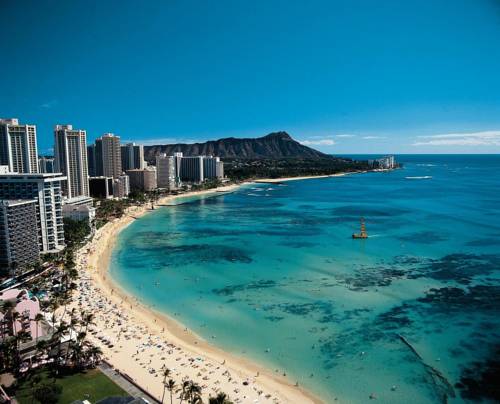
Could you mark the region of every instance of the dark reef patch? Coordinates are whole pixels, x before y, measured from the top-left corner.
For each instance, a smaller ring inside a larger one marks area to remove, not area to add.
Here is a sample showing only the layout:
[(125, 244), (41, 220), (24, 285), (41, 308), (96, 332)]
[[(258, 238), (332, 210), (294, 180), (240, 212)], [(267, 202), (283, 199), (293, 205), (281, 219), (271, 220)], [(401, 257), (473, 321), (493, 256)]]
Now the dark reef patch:
[(431, 260), (429, 265), (421, 270), (420, 276), (424, 276), (433, 279), (443, 281), (455, 281), (461, 284), (469, 284), (473, 277), (488, 275), (495, 271), (500, 270), (500, 255), (470, 254), (457, 253), (448, 255), (436, 260)]
[(500, 255), (490, 254), (471, 254), (457, 253), (447, 255), (439, 259), (419, 258), (411, 256), (396, 256), (391, 263), (382, 262), (377, 266), (360, 266), (355, 269), (352, 276), (340, 275), (336, 277), (338, 282), (346, 284), (353, 290), (363, 291), (370, 287), (381, 287), (388, 286), (396, 279), (412, 279), (427, 278), (437, 280), (444, 283), (453, 282), (462, 285), (469, 285), (477, 277), (484, 277), (500, 271)]
[(179, 245), (173, 245), (163, 242), (164, 244), (159, 246), (152, 243), (137, 245), (128, 253), (128, 259), (130, 262), (136, 260), (139, 268), (142, 267), (142, 257), (146, 255), (150, 256), (149, 251), (154, 250), (158, 252), (155, 256), (156, 263), (160, 263), (167, 266), (174, 267), (182, 266), (190, 264), (211, 263), (225, 261), (229, 262), (252, 263), (252, 258), (244, 249), (222, 245), (199, 244)]
[(282, 320), (285, 318), (282, 316), (268, 316), (264, 317), (264, 318), (273, 322), (277, 322)]
[(306, 228), (299, 226), (271, 226), (265, 230), (257, 230), (256, 233), (262, 235), (268, 236), (293, 237), (305, 237), (307, 236), (312, 237), (317, 235), (323, 232), (323, 230), (316, 228)]
[(244, 291), (248, 290), (263, 289), (274, 287), (277, 285), (275, 281), (271, 280), (262, 280), (258, 281), (245, 284), (231, 285), (218, 289), (213, 289), (212, 292), (218, 295), (225, 296), (229, 296), (235, 293)]
[(332, 214), (336, 216), (353, 216), (359, 218), (360, 216), (367, 217), (389, 217), (403, 215), (410, 212), (406, 209), (398, 209), (393, 207), (389, 210), (375, 209), (364, 206), (359, 206), (356, 205), (352, 206), (345, 206), (336, 208), (332, 210)]
[(403, 303), (402, 305), (393, 307), (393, 308), (386, 312), (379, 314), (374, 321), (375, 325), (386, 331), (396, 331), (400, 332), (404, 327), (408, 327), (412, 325), (413, 321), (409, 317), (409, 313), (414, 309), (411, 305), (407, 303)]
[(495, 237), (484, 239), (479, 239), (470, 241), (464, 244), (467, 246), (476, 247), (480, 247), (495, 246), (500, 245), (500, 235)]
[(429, 231), (421, 231), (423, 232), (418, 232), (401, 236), (398, 239), (402, 241), (415, 243), (420, 244), (432, 244), (444, 241), (448, 239), (440, 233)]
[(457, 312), (455, 311), (479, 313), (480, 312), (498, 312), (500, 315), (500, 286), (492, 286), (478, 285), (464, 289), (455, 287), (433, 288), (428, 291), (425, 296), (417, 299), (419, 303), (431, 304), (434, 311), (439, 310), (446, 313)]
[(281, 245), (293, 248), (311, 248), (316, 246), (317, 244), (311, 242), (301, 241), (286, 241), (279, 244)]
[(299, 316), (303, 316), (315, 314), (319, 314), (325, 316), (331, 315), (333, 310), (333, 306), (331, 302), (325, 301), (318, 301), (311, 303), (285, 303), (266, 305), (263, 310), (270, 311), (279, 310), (285, 313)]
[(500, 402), (500, 344), (496, 344), (488, 358), (482, 362), (474, 362), (467, 368), (463, 370), (459, 382), (454, 385), (459, 390), (461, 395), (464, 399), (478, 402), (484, 400), (491, 400), (495, 402)]
[(361, 266), (355, 270), (353, 276), (339, 275), (335, 276), (337, 280), (349, 286), (352, 290), (356, 290), (358, 291), (363, 290), (368, 287), (378, 286), (377, 287), (389, 286), (393, 280), (405, 277), (408, 274), (404, 270), (393, 267), (388, 267), (378, 266), (374, 267), (370, 266)]

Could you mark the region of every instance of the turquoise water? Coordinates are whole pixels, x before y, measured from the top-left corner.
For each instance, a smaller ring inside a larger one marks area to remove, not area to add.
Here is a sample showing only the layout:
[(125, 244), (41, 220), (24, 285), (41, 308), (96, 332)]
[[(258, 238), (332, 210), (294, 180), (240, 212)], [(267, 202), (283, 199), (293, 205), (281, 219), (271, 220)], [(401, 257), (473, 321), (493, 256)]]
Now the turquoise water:
[[(493, 360), (498, 360), (500, 299), (500, 156), (400, 156), (404, 169), (386, 173), (372, 173), (333, 178), (289, 182), (284, 185), (248, 185), (232, 194), (195, 200), (181, 200), (178, 205), (162, 208), (136, 221), (122, 232), (112, 258), (110, 273), (125, 289), (156, 309), (174, 316), (202, 336), (228, 351), (256, 360), (310, 389), (329, 402), (366, 402), (372, 393), (383, 403), (424, 403), (492, 399), (487, 380)], [(359, 216), (365, 216), (369, 240), (351, 240), (351, 233), (359, 230)]]

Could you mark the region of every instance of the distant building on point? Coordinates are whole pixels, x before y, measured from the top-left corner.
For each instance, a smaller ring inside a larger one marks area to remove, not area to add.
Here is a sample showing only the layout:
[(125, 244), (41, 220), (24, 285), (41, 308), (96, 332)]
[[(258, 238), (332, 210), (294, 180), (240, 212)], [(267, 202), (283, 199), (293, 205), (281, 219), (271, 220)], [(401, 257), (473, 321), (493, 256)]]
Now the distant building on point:
[(391, 169), (395, 168), (397, 164), (396, 163), (395, 158), (393, 155), (389, 155), (378, 159), (368, 160), (369, 165), (373, 167), (373, 168), (382, 169)]

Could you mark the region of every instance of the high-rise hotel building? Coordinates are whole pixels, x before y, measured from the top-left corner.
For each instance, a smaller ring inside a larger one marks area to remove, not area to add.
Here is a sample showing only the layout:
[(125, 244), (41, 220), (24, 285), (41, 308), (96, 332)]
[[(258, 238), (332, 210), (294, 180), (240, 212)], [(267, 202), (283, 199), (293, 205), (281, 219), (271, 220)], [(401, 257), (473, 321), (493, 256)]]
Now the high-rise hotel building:
[(40, 156), (38, 160), (38, 163), (39, 173), (51, 173), (55, 172), (54, 169), (54, 158), (52, 157)]
[(120, 146), (120, 137), (110, 133), (108, 133), (96, 139), (95, 144), (87, 146), (88, 162), (88, 171), (90, 177), (98, 177), (102, 176), (116, 178), (120, 177), (124, 171), (128, 169), (128, 166), (124, 166), (124, 158), (123, 160), (124, 146)]
[(207, 156), (181, 156), (174, 156), (174, 159), (180, 160), (180, 165), (179, 176), (181, 181), (199, 183), (208, 179), (223, 178), (224, 174), (223, 162), (221, 162), (219, 157)]
[(0, 119), (0, 165), (8, 166), (10, 172), (23, 173), (38, 173), (38, 157), (36, 133), (36, 125), (19, 124), (18, 119), (13, 118), (11, 119)]
[(181, 160), (180, 178), (183, 181), (199, 183), (204, 181), (203, 160), (203, 156), (183, 156)]
[(111, 133), (108, 133), (103, 135), (100, 139), (102, 143), (103, 176), (117, 178), (122, 174), (122, 162), (121, 158), (120, 137), (117, 136)]
[(38, 237), (39, 250), (43, 253), (56, 252), (61, 251), (64, 247), (64, 236), (62, 206), (62, 185), (67, 178), (58, 173), (34, 174), (9, 174), (0, 174), (0, 200), (35, 200), (36, 222)]
[(141, 170), (145, 168), (144, 161), (144, 149), (143, 145), (137, 145), (134, 143), (130, 143), (121, 146), (121, 154), (122, 170), (125, 171), (135, 169)]
[(5, 274), (16, 275), (16, 270), (22, 270), (36, 263), (39, 259), (39, 241), (37, 225), (36, 204), (36, 200), (8, 200), (2, 199), (0, 202), (0, 274)]
[(73, 129), (72, 125), (57, 125), (54, 132), (55, 136), (55, 171), (63, 174), (67, 179), (63, 184), (63, 192), (69, 199), (80, 196), (89, 196), (88, 170), (86, 136), (86, 131)]
[(163, 188), (169, 190), (173, 190), (177, 188), (176, 177), (176, 173), (175, 158), (172, 156), (168, 156), (164, 153), (156, 156), (157, 183), (158, 188)]

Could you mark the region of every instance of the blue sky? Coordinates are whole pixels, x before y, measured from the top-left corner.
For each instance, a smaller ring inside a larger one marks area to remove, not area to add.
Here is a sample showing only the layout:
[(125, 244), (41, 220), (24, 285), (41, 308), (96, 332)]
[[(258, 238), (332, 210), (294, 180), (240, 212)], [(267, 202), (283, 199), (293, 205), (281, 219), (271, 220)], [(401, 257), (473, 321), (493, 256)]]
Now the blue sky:
[(177, 1), (46, 1), (0, 0), (2, 20), (0, 79), (0, 117), (18, 117), (22, 122), (38, 124), (39, 150), (49, 153), (53, 142), (52, 127), (58, 123), (68, 123), (87, 130), (89, 141), (105, 132), (114, 132), (124, 140), (135, 140), (146, 144), (215, 139), (228, 136), (243, 137), (261, 136), (272, 131), (285, 130), (298, 140), (329, 153), (500, 153), (500, 2), (493, 0), (421, 0), (412, 2), (398, 0), (290, 1), (259, 0)]

